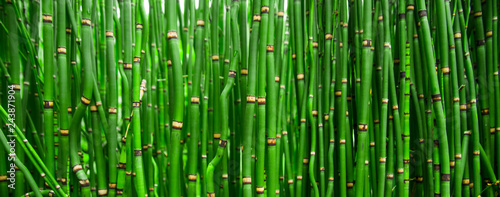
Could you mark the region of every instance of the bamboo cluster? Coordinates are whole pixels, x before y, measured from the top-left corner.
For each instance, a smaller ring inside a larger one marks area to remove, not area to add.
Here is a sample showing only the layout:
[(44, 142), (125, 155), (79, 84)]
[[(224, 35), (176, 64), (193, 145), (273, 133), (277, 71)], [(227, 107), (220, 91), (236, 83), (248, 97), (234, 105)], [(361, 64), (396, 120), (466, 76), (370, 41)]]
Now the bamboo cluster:
[(498, 20), (500, 1), (494, 0), (156, 0), (0, 0), (0, 71), (3, 75), (0, 87), (0, 196), (84, 196), (141, 196), (236, 197), (270, 196), (350, 196), (363, 197), (496, 196), (500, 194), (500, 116), (500, 100)]

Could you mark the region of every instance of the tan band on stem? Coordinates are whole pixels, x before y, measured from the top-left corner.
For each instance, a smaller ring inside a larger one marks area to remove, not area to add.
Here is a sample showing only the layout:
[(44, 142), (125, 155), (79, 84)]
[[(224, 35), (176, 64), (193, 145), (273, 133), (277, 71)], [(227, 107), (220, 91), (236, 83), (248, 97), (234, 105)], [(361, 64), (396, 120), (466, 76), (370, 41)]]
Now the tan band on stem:
[(197, 97), (193, 96), (192, 98), (191, 96), (191, 103), (194, 104), (199, 104), (199, 97)]
[(83, 18), (82, 21), (82, 25), (90, 26), (91, 25), (91, 21), (92, 20), (88, 19)]
[(251, 182), (251, 177), (243, 177), (242, 184), (251, 184), (252, 180)]
[(107, 195), (108, 194), (108, 190), (106, 189), (99, 189), (98, 191), (98, 195), (101, 196)]
[(44, 23), (52, 23), (53, 19), (52, 20), (52, 15), (42, 15), (42, 19)]
[(172, 127), (173, 129), (182, 130), (183, 123), (182, 122), (176, 121), (174, 120), (172, 123)]
[(174, 31), (168, 31), (167, 34), (167, 38), (170, 39), (177, 39), (177, 33), (174, 29)]
[(256, 190), (257, 194), (263, 194), (264, 192), (264, 187), (256, 187)]
[(197, 177), (197, 175), (195, 174), (189, 174), (188, 176), (188, 180), (191, 181), (196, 181)]
[(197, 26), (204, 26), (205, 23), (204, 20), (197, 20)]

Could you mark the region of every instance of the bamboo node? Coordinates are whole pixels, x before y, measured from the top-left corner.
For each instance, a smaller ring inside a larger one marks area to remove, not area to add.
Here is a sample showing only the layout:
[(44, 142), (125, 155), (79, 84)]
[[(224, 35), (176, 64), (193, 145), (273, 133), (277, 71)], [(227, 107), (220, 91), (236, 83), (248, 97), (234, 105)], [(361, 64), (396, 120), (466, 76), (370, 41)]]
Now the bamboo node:
[(123, 66), (125, 70), (129, 70), (132, 69), (132, 64), (130, 63), (124, 63), (123, 65), (125, 66)]
[(490, 134), (493, 134), (491, 135), (495, 134), (495, 128), (494, 127), (490, 127)]
[(448, 67), (442, 67), (441, 70), (444, 75), (449, 74), (450, 70), (450, 68)]
[(189, 174), (188, 176), (188, 180), (194, 182), (197, 180), (197, 175), (195, 174)]
[(264, 105), (266, 102), (266, 97), (258, 97), (258, 104), (260, 105)]
[(172, 123), (172, 127), (173, 129), (182, 130), (183, 123), (179, 121), (175, 121), (175, 119)]
[(439, 94), (435, 94), (431, 96), (433, 101), (436, 102), (437, 101), (441, 101), (441, 95)]
[(474, 152), (473, 150), (473, 155), (479, 156), (480, 155), (480, 151), (479, 150), (475, 150)]
[(135, 108), (139, 108), (140, 106), (140, 102), (133, 102), (132, 104), (134, 105), (131, 105)]
[(268, 146), (275, 146), (276, 144), (276, 138), (268, 138), (267, 140)]
[[(301, 176), (297, 176), (296, 180), (297, 179), (298, 180), (302, 180), (303, 177)], [(290, 180), (289, 183), (290, 185)], [(293, 182), (292, 181), (292, 183), (293, 183)]]
[[(76, 173), (81, 170), (82, 170), (82, 166), (80, 164), (76, 164), (78, 165), (73, 166), (73, 172)], [(46, 174), (42, 173), (41, 176), (44, 177), (45, 175)]]
[(289, 133), (286, 131), (282, 131), (282, 135), (287, 135)]
[(255, 103), (255, 96), (247, 96), (247, 103)]
[(489, 108), (485, 108), (481, 110), (481, 114), (484, 115), (488, 115), (489, 113)]
[(177, 39), (177, 33), (174, 29), (173, 31), (168, 31), (167, 34), (167, 39), (170, 39), (168, 40), (173, 39)]
[(251, 184), (251, 177), (243, 177), (242, 184)]
[(420, 18), (425, 17), (427, 16), (427, 12), (425, 9), (423, 10), (418, 11), (419, 16)]
[(66, 54), (66, 47), (58, 47), (57, 49), (57, 53), (60, 54)]
[(281, 134), (276, 134), (276, 138), (279, 139), (281, 139)]
[(52, 20), (52, 15), (48, 15), (44, 14), (43, 16), (42, 14), (42, 19), (44, 23), (52, 23), (53, 19)]
[(264, 192), (264, 187), (256, 187), (256, 193), (259, 194), (263, 194)]
[(261, 20), (261, 16), (257, 14), (253, 16), (253, 21), (260, 22)]
[(330, 181), (334, 181), (334, 177), (329, 177), (328, 180)]
[(471, 135), (471, 131), (464, 131), (464, 135)]
[(326, 35), (325, 33), (325, 40), (329, 40), (333, 39), (333, 35), (331, 33), (327, 33)]
[(306, 121), (306, 119), (300, 119), (300, 120), (301, 123), (305, 123)]
[(213, 136), (214, 139), (220, 139), (221, 135), (220, 133), (214, 133)]
[(441, 177), (441, 181), (450, 181), (450, 174), (447, 174), (443, 173)]
[(283, 17), (284, 16), (284, 12), (283, 11), (279, 11), (278, 13), (278, 17)]
[(194, 104), (199, 104), (199, 97), (194, 96), (192, 97), (191, 98), (191, 103)]
[(91, 26), (91, 20), (90, 19), (82, 18), (82, 23), (81, 21), (82, 25), (87, 26)]
[(474, 12), (474, 16), (477, 17), (481, 17), (482, 16), (482, 12), (480, 11), (478, 12)]
[(44, 108), (46, 109), (53, 108), (53, 101), (49, 101), (45, 100), (44, 103)]
[(346, 140), (344, 139), (340, 139), (340, 143), (339, 141), (340, 144), (345, 144), (346, 142)]
[(248, 70), (244, 68), (243, 67), (240, 71), (241, 75), (248, 75)]
[(235, 78), (236, 76), (236, 71), (232, 70), (229, 70), (229, 72), (228, 77), (231, 78)]
[(370, 142), (369, 146), (370, 144), (370, 147), (375, 147), (375, 142)]
[(318, 48), (318, 44), (319, 46), (318, 42), (313, 42), (312, 45), (313, 48)]
[(303, 80), (304, 78), (304, 74), (302, 73), (298, 74), (297, 75), (297, 80)]
[(371, 47), (372, 43), (372, 40), (366, 39), (364, 41), (363, 39), (362, 46), (365, 47)]
[(197, 20), (197, 26), (202, 26), (203, 27), (205, 23), (204, 20)]
[(414, 10), (414, 5), (413, 4), (409, 4), (407, 7), (407, 10)]
[(388, 179), (393, 179), (394, 175), (392, 174), (387, 174), (386, 177)]
[(347, 182), (347, 188), (353, 188), (354, 184), (353, 182)]
[(309, 163), (309, 159), (308, 158), (304, 158), (303, 160), (303, 164), (306, 165)]
[(99, 189), (98, 192), (99, 197), (100, 196), (104, 196), (108, 194), (108, 190), (106, 189)]
[(358, 126), (358, 130), (361, 131), (367, 131), (368, 127), (368, 125), (366, 124), (359, 124)]

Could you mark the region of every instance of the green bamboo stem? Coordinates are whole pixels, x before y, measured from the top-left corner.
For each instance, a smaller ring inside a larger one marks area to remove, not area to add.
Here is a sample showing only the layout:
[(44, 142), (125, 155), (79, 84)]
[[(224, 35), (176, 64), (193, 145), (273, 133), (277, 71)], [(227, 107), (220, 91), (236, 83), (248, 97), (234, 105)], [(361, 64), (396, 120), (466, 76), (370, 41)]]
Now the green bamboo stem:
[[(82, 196), (90, 196), (90, 184), (86, 174), (83, 170), (82, 167), (79, 154), (78, 155), (79, 149), (78, 144), (80, 131), (79, 127), (83, 116), (91, 100), (93, 87), (92, 83), (93, 79), (92, 72), (92, 61), (90, 56), (91, 52), (91, 31), (90, 8), (91, 2), (87, 0), (83, 1), (82, 22), (81, 30), (82, 32), (82, 43), (81, 41), (82, 54), (84, 54), (82, 60), (82, 68), (84, 71), (84, 77), (83, 92), (81, 97), (81, 101), (78, 105), (76, 110), (72, 118), (70, 128), (70, 156), (72, 168), (78, 179), (81, 187)], [(49, 157), (48, 152), (45, 156)]]
[[(207, 196), (211, 197), (215, 196), (215, 191), (213, 179), (215, 169), (220, 162), (222, 158), (226, 148), (228, 142), (227, 138), (229, 137), (228, 124), (228, 118), (223, 118), (221, 123), (222, 129), (221, 136), (216, 155), (210, 163), (207, 168), (206, 180), (207, 182)], [(235, 69), (238, 61), (237, 61), (239, 56), (238, 51), (235, 51), (233, 58), (236, 61), (232, 61), (228, 76), (228, 80), (220, 97), (221, 109), (224, 114), (228, 115), (228, 95), (232, 88), (235, 79), (236, 73)], [(237, 36), (233, 36), (232, 40), (233, 42), (237, 39)]]
[(105, 13), (106, 23), (105, 21), (106, 29), (106, 56), (107, 73), (109, 81), (108, 82), (108, 94), (107, 98), (108, 112), (108, 134), (107, 138), (108, 144), (108, 158), (109, 180), (109, 196), (114, 197), (116, 193), (117, 173), (117, 169), (116, 167), (118, 163), (117, 158), (118, 152), (116, 151), (117, 147), (117, 138), (115, 137), (117, 134), (117, 104), (118, 100), (117, 83), (117, 73), (116, 69), (114, 47), (115, 49), (115, 38), (113, 34), (114, 32), (113, 15), (114, 1), (112, 0), (105, 0)]
[[(174, 172), (170, 178), (170, 194), (173, 196), (180, 196), (180, 191), (181, 187), (180, 182), (180, 174), (176, 177), (175, 173), (180, 173), (181, 143), (181, 135), (183, 115), (184, 108), (183, 103), (184, 97), (182, 83), (182, 71), (179, 53), (177, 33), (175, 21), (176, 21), (176, 14), (175, 7), (170, 6), (167, 15), (167, 37), (169, 44), (169, 50), (171, 55), (173, 68), (172, 79), (174, 83), (172, 87), (175, 95), (175, 100), (173, 100), (174, 106), (174, 113), (172, 119), (172, 128), (170, 140), (170, 147), (169, 152), (170, 158), (170, 168), (171, 172)], [(176, 1), (170, 0), (168, 4), (174, 5)]]
[[(281, 43), (275, 45), (275, 18), (273, 17), (275, 13), (275, 0), (270, 0), (269, 3), (270, 6), (269, 13), (262, 13), (262, 19), (269, 17), (269, 21), (262, 20), (262, 25), (265, 25), (268, 21), (268, 27), (260, 30), (267, 34), (266, 56), (266, 73), (267, 77), (265, 81), (267, 82), (267, 90), (264, 98), (267, 100), (266, 107), (266, 113), (264, 117), (264, 123), (266, 123), (267, 131), (267, 165), (266, 169), (267, 179), (267, 196), (279, 196), (279, 183), (278, 162), (277, 157), (273, 157), (272, 155), (277, 155), (277, 143), (276, 145), (277, 137), (277, 119), (278, 113), (277, 109), (278, 103), (277, 101), (278, 97), (278, 87), (277, 85), (280, 79), (276, 72), (275, 66), (276, 67), (280, 66), (275, 64), (275, 54), (280, 54), (282, 51), (274, 51), (274, 46), (281, 46)], [(267, 5), (263, 1), (263, 6)], [(259, 65), (259, 69), (264, 68)], [(263, 42), (262, 38), (260, 42)], [(261, 84), (259, 83), (259, 89)]]
[[(42, 6), (43, 24), (43, 29), (44, 41), (48, 43), (44, 47), (44, 86), (45, 84), (44, 91), (44, 130), (46, 153), (45, 162), (52, 175), (55, 175), (55, 165), (54, 156), (55, 156), (53, 128), (53, 113), (54, 91), (54, 61), (53, 54), (54, 50), (53, 41), (54, 37), (53, 22), (53, 2), (43, 2)], [(19, 192), (17, 196), (22, 195)], [(22, 183), (22, 180), (17, 181)], [(22, 177), (21, 175), (16, 177)]]
[[(356, 186), (356, 196), (363, 196), (364, 180), (367, 173), (365, 170), (365, 166), (361, 164), (369, 161), (365, 161), (365, 157), (363, 153), (368, 152), (367, 137), (368, 125), (369, 121), (368, 116), (368, 106), (370, 101), (370, 97), (372, 70), (372, 63), (373, 61), (371, 53), (372, 33), (372, 14), (364, 14), (363, 34), (363, 40), (361, 66), (360, 72), (361, 88), (359, 91), (360, 94), (357, 111), (358, 121), (358, 138), (357, 151), (356, 180), (358, 184)], [(364, 13), (370, 13), (372, 8), (372, 1), (369, 0), (364, 2)]]
[[(200, 126), (199, 125), (200, 112), (199, 108), (200, 92), (201, 66), (203, 58), (202, 54), (203, 50), (203, 43), (204, 25), (203, 16), (200, 12), (196, 18), (198, 19), (196, 28), (195, 37), (195, 54), (201, 54), (196, 56), (193, 80), (193, 88), (191, 96), (191, 109), (190, 114), (191, 118), (190, 131), (191, 135), (190, 140), (189, 150), (190, 156), (188, 174), (189, 178), (188, 191), (188, 196), (196, 196), (196, 176), (197, 168), (198, 160), (197, 162), (198, 152), (198, 139)], [(200, 10), (204, 10), (204, 2), (202, 1), (199, 8)], [(191, 21), (192, 23), (195, 21)]]

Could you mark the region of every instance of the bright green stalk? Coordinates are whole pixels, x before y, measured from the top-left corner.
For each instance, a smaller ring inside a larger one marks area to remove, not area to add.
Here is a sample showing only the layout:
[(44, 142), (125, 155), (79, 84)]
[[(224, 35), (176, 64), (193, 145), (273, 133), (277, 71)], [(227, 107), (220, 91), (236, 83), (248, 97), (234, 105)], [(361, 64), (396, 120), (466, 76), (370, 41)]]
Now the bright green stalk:
[[(203, 46), (204, 26), (203, 15), (200, 13), (198, 13), (196, 18), (198, 18), (197, 23), (195, 35), (195, 53), (199, 55), (197, 55), (195, 61), (195, 66), (193, 69), (193, 83), (191, 97), (190, 122), (191, 120), (190, 129), (191, 136), (190, 139), (190, 143), (188, 149), (189, 154), (188, 175), (188, 181), (189, 179), (188, 188), (188, 196), (196, 196), (196, 180), (198, 150), (198, 138), (200, 131), (200, 126), (199, 122), (200, 116), (199, 106), (200, 94), (200, 86), (201, 74), (203, 55)], [(204, 1), (201, 1), (199, 9), (202, 10), (204, 9)]]
[(143, 30), (143, 26), (146, 28), (145, 33), (147, 35), (148, 22), (143, 13), (145, 12), (143, 2), (141, 1), (138, 6), (138, 8), (136, 11), (136, 30), (135, 37), (136, 41), (134, 51), (134, 61), (132, 67), (132, 72), (133, 76), (132, 81), (132, 113), (134, 114), (132, 117), (132, 131), (134, 136), (133, 145), (134, 158), (133, 163), (133, 167), (135, 175), (134, 179), (135, 191), (137, 192), (137, 196), (144, 196), (146, 193), (145, 178), (143, 166), (142, 150), (141, 129), (141, 117), (140, 108), (141, 92), (145, 90), (145, 86), (144, 82), (141, 84), (140, 72), (141, 52), (144, 40), (148, 37), (142, 37)]
[[(20, 158), (14, 155), (14, 157), (10, 157), (9, 160), (12, 160), (19, 169), (26, 176), (26, 180), (35, 194), (35, 196), (40, 197), (42, 196), (41, 192), (38, 187), (38, 186), (33, 178), (31, 174), (24, 164), (22, 163)], [(0, 139), (2, 143), (2, 145), (5, 150), (9, 150), (10, 149), (10, 145), (2, 130), (0, 130)], [(18, 186), (22, 184), (16, 184), (15, 186), (16, 190), (20, 190)], [(22, 189), (20, 192), (24, 192)]]
[[(378, 63), (382, 63), (382, 67), (383, 75), (382, 73), (381, 94), (381, 102), (382, 100), (380, 111), (380, 128), (381, 132), (379, 141), (380, 147), (378, 162), (379, 163), (378, 168), (378, 184), (378, 196), (384, 196), (387, 187), (386, 182), (386, 168), (387, 170), (387, 177), (394, 175), (388, 171), (392, 171), (390, 166), (386, 167), (389, 164), (386, 164), (387, 160), (387, 144), (386, 139), (388, 127), (388, 122), (387, 118), (388, 114), (388, 106), (389, 84), (389, 74), (390, 70), (388, 65), (390, 50), (388, 26), (389, 24), (388, 11), (388, 2), (384, 0), (382, 3), (382, 8), (381, 15), (378, 16), (379, 22), (378, 29), (383, 29), (383, 37), (381, 32), (379, 31), (379, 35), (378, 39), (380, 39), (378, 43), (384, 43), (383, 46), (384, 51), (383, 54), (383, 61)], [(393, 145), (389, 144), (389, 152), (393, 151), (392, 150), (392, 146)], [(388, 137), (391, 139), (391, 136)]]
[[(235, 69), (237, 64), (239, 60), (238, 51), (235, 51), (231, 65), (228, 76), (228, 80), (224, 89), (221, 95), (220, 99), (222, 114), (225, 114), (226, 117), (222, 118), (221, 127), (222, 125), (221, 139), (219, 143), (218, 148), (216, 154), (214, 158), (210, 163), (207, 169), (206, 179), (207, 183), (207, 197), (214, 197), (215, 195), (214, 185), (213, 181), (214, 171), (217, 166), (221, 160), (225, 151), (226, 151), (226, 147), (228, 142), (227, 138), (229, 137), (228, 118), (225, 118), (229, 115), (228, 110), (229, 106), (228, 105), (228, 95), (232, 88), (235, 79), (236, 73)], [(237, 39), (237, 35), (234, 35), (232, 39), (233, 43)]]
[(82, 62), (84, 73), (83, 93), (81, 97), (81, 101), (78, 105), (71, 121), (70, 134), (70, 157), (73, 171), (79, 180), (82, 192), (82, 196), (90, 196), (90, 184), (86, 174), (82, 168), (80, 157), (78, 154), (80, 148), (79, 146), (80, 126), (82, 118), (91, 100), (92, 96), (93, 84), (92, 86), (93, 78), (92, 72), (91, 45), (92, 35), (91, 31), (90, 8), (91, 4), (90, 0), (83, 1), (82, 24), (81, 30), (82, 34), (81, 50), (82, 56)]
[[(304, 57), (303, 53), (304, 48), (303, 43), (304, 43), (303, 30), (303, 21), (302, 14), (303, 16), (302, 6), (302, 2), (299, 0), (294, 0), (293, 5), (294, 31), (295, 35), (296, 51), (297, 57), (296, 62), (297, 90), (297, 98), (299, 98), (298, 105), (299, 109), (301, 109), (303, 94), (304, 96)], [(300, 186), (296, 188), (300, 191)], [(302, 112), (299, 110), (300, 113), (304, 113)], [(296, 193), (299, 195), (301, 193)]]
[(347, 17), (347, 2), (340, 2), (340, 12), (341, 38), (339, 43), (340, 59), (340, 65), (338, 66), (336, 79), (342, 82), (336, 84), (335, 93), (336, 107), (338, 110), (335, 117), (338, 121), (338, 134), (339, 146), (339, 153), (340, 157), (339, 162), (340, 179), (339, 186), (340, 190), (339, 192), (340, 196), (347, 196), (347, 177), (346, 170), (347, 168), (346, 163), (347, 159), (346, 150), (346, 138), (351, 136), (346, 136), (347, 128), (346, 122), (347, 118), (347, 108), (346, 104), (347, 100), (347, 85), (348, 57), (347, 26), (348, 28)]
[[(45, 44), (43, 48), (44, 50), (44, 58), (43, 56), (44, 64), (44, 119), (45, 143), (46, 153), (45, 162), (52, 175), (56, 175), (54, 172), (55, 168), (54, 158), (55, 154), (54, 142), (53, 129), (53, 113), (54, 91), (54, 60), (53, 55), (54, 51), (53, 41), (54, 37), (53, 22), (53, 1), (47, 1), (42, 3), (43, 27), (43, 39)], [(15, 176), (21, 179), (16, 182), (22, 182), (22, 175)], [(22, 195), (23, 194), (18, 192), (16, 196)], [(18, 156), (23, 157), (18, 152)]]
[[(437, 76), (434, 71), (434, 67), (435, 62), (434, 55), (432, 50), (430, 33), (429, 24), (427, 18), (427, 13), (425, 9), (425, 2), (422, 0), (417, 0), (418, 7), (423, 36), (423, 45), (425, 50), (426, 58), (428, 69), (427, 68), (430, 84), (430, 92), (432, 95), (433, 103), (437, 121), (436, 127), (437, 133), (439, 139), (440, 153), (440, 158), (443, 165), (441, 168), (441, 172), (444, 176), (441, 176), (442, 181), (441, 185), (443, 192), (440, 194), (446, 196), (450, 195), (449, 178), (450, 169), (449, 162), (449, 158), (448, 141), (446, 135), (446, 126), (442, 104), (440, 91)], [(444, 9), (444, 5), (440, 4), (445, 2), (438, 1), (438, 5)]]
[[(472, 163), (473, 183), (481, 183), (480, 168), (480, 158), (479, 154), (480, 149), (478, 113), (476, 99), (477, 92), (476, 91), (476, 87), (474, 79), (474, 71), (472, 66), (471, 57), (469, 51), (469, 45), (467, 33), (465, 30), (465, 24), (463, 14), (460, 14), (460, 22), (463, 29), (459, 30), (463, 33), (463, 47), (464, 51), (465, 65), (466, 73), (468, 81), (471, 116), (470, 118), (472, 123), (470, 132), (472, 136), (472, 153), (473, 151), (472, 159)], [(481, 190), (481, 184), (474, 184), (474, 191)], [(466, 152), (462, 153), (464, 158), (462, 163), (468, 163), (465, 155), (469, 153)], [(461, 3), (459, 3), (459, 10), (461, 7)], [(467, 173), (464, 173), (464, 180), (465, 178)], [(464, 135), (467, 135), (466, 132), (465, 130)], [(464, 164), (459, 163), (459, 165), (464, 165)], [(464, 142), (464, 146), (462, 148), (466, 147)], [(461, 174), (459, 171), (458, 173), (460, 176)]]
[[(500, 131), (497, 126), (500, 126), (500, 86), (499, 88), (500, 80), (498, 76), (499, 75), (494, 75), (494, 83), (496, 106), (495, 111), (496, 109), (496, 121), (497, 127), (495, 133), (496, 145), (495, 154), (496, 152), (495, 158), (497, 158), (496, 163), (497, 161), (497, 174), (499, 171), (500, 167), (499, 162), (500, 164)], [(499, 71), (498, 70), (498, 66), (500, 65), (499, 59), (497, 55), (499, 54), (498, 45), (499, 41), (498, 40), (498, 26), (499, 28), (498, 21), (498, 2), (493, 2), (495, 3), (491, 6), (492, 12), (492, 24), (493, 28), (492, 33), (493, 39), (493, 59), (494, 73)]]
[[(68, 112), (71, 108), (71, 94), (68, 95), (60, 96), (59, 109), (60, 125), (60, 129), (61, 137), (59, 138), (61, 147), (59, 151), (57, 168), (58, 180), (61, 185), (65, 185), (67, 182), (67, 167), (68, 149), (64, 147), (69, 147), (68, 137), (69, 133), (70, 121), (70, 116)], [(66, 55), (66, 17), (56, 17), (57, 43), (58, 44), (57, 51), (57, 60), (59, 71), (59, 87), (61, 92), (70, 92), (69, 71), (69, 67), (67, 66)], [(64, 16), (66, 13), (66, 0), (58, 0), (57, 3), (57, 16)], [(64, 191), (67, 192), (68, 187), (63, 187)]]
[(107, 104), (109, 108), (108, 111), (108, 134), (107, 138), (108, 144), (108, 158), (109, 180), (109, 197), (115, 197), (117, 178), (117, 169), (116, 167), (118, 163), (117, 158), (117, 141), (116, 137), (117, 133), (116, 126), (117, 128), (117, 104), (118, 100), (117, 83), (117, 74), (115, 62), (115, 53), (114, 55), (115, 43), (114, 45), (115, 40), (113, 35), (114, 31), (113, 14), (113, 0), (106, 0), (105, 5), (106, 31), (106, 60), (108, 80), (108, 89)]
[[(170, 159), (170, 170), (174, 173), (170, 173), (170, 194), (173, 196), (180, 196), (180, 191), (181, 187), (180, 183), (181, 173), (180, 175), (181, 145), (180, 143), (181, 139), (181, 134), (183, 122), (184, 103), (184, 96), (182, 82), (182, 69), (179, 51), (179, 40), (177, 37), (176, 22), (176, 11), (174, 6), (169, 6), (167, 13), (167, 37), (169, 45), (169, 49), (172, 61), (173, 69), (173, 74), (172, 72), (173, 80), (174, 94), (175, 100), (173, 100), (174, 106), (174, 113), (172, 119), (172, 130), (170, 140), (170, 147), (169, 151)], [(169, 0), (168, 5), (175, 5), (175, 0)]]
[(259, 45), (258, 49), (259, 53), (258, 66), (258, 89), (257, 93), (258, 97), (258, 111), (257, 115), (258, 121), (258, 127), (256, 135), (256, 142), (255, 146), (256, 152), (256, 163), (255, 167), (256, 185), (256, 190), (257, 196), (264, 196), (265, 178), (264, 166), (265, 164), (265, 149), (266, 117), (266, 58), (267, 44), (269, 13), (269, 0), (261, 0), (261, 26), (259, 32)]
[[(280, 66), (275, 64), (275, 53), (274, 49), (275, 37), (275, 18), (273, 17), (275, 12), (274, 5), (275, 0), (270, 0), (270, 7), (269, 12), (272, 14), (266, 13), (267, 14), (262, 13), (262, 19), (269, 17), (268, 28), (262, 27), (261, 32), (267, 33), (267, 40), (266, 53), (259, 53), (262, 54), (266, 54), (267, 66), (265, 66), (267, 73), (267, 93), (264, 95), (267, 96), (266, 110), (267, 112), (264, 117), (264, 123), (267, 122), (267, 162), (267, 197), (275, 196), (279, 196), (279, 178), (277, 157), (272, 156), (277, 155), (276, 138), (277, 115), (278, 97), (278, 91), (279, 75), (276, 75), (275, 66)], [(262, 23), (264, 26), (267, 21), (263, 20)], [(281, 46), (280, 42), (275, 46)], [(263, 68), (260, 64), (259, 69)], [(280, 54), (281, 50), (276, 52)], [(263, 3), (263, 7), (267, 4)], [(260, 80), (260, 82), (264, 82), (264, 80)]]
[(365, 154), (368, 150), (369, 146), (366, 144), (367, 140), (367, 133), (369, 120), (368, 115), (368, 108), (370, 100), (370, 93), (371, 89), (373, 61), (371, 52), (372, 34), (372, 14), (370, 14), (372, 7), (372, 0), (366, 0), (364, 3), (364, 14), (363, 34), (362, 63), (360, 72), (361, 78), (361, 88), (359, 91), (360, 95), (357, 109), (358, 123), (357, 153), (356, 178), (357, 185), (356, 186), (356, 196), (363, 196), (364, 180), (368, 172), (365, 171), (365, 165), (361, 165), (369, 161), (367, 160), (364, 162), (365, 158)]
[(96, 164), (97, 168), (94, 169), (95, 173), (99, 176), (95, 177), (97, 178), (97, 186), (98, 194), (102, 196), (103, 195), (107, 194), (107, 185), (106, 187), (107, 177), (103, 175), (107, 174), (106, 173), (106, 168), (105, 161), (103, 153), (103, 149), (101, 145), (102, 144), (102, 140), (101, 131), (98, 119), (99, 118), (98, 111), (96, 105), (91, 105), (90, 107), (91, 111), (92, 127), (92, 132), (94, 148), (94, 152)]
[[(323, 105), (322, 103), (324, 121), (325, 123), (324, 128), (325, 132), (325, 136), (329, 136), (330, 140), (334, 139), (333, 129), (333, 125), (331, 120), (334, 116), (330, 116), (330, 107), (335, 107), (331, 103), (331, 94), (332, 94), (331, 90), (332, 88), (331, 84), (332, 74), (331, 76), (332, 66), (331, 58), (332, 41), (333, 37), (332, 32), (332, 14), (333, 1), (325, 1), (325, 32), (323, 62), (324, 66), (323, 81), (322, 87), (324, 88), (322, 97)], [(326, 192), (321, 195), (333, 196), (334, 181), (334, 172), (333, 165), (334, 167), (333, 156), (333, 143), (329, 142), (328, 145), (328, 154), (323, 154), (320, 156), (328, 156), (327, 160), (328, 166), (328, 182), (326, 188), (320, 188)]]
[[(220, 95), (221, 90), (220, 89), (221, 81), (220, 79), (221, 73), (220, 63), (219, 59), (222, 58), (219, 53), (221, 46), (219, 46), (219, 0), (214, 0), (212, 5), (211, 24), (210, 23), (211, 29), (210, 28), (211, 33), (210, 38), (211, 42), (212, 62), (213, 75), (212, 79), (213, 83), (213, 89), (212, 93), (213, 97), (213, 115), (214, 113), (213, 122), (213, 145), (218, 144), (220, 136), (220, 116), (219, 103), (218, 103)], [(217, 151), (217, 146), (213, 146), (213, 152)], [(216, 180), (221, 180), (217, 175)]]

